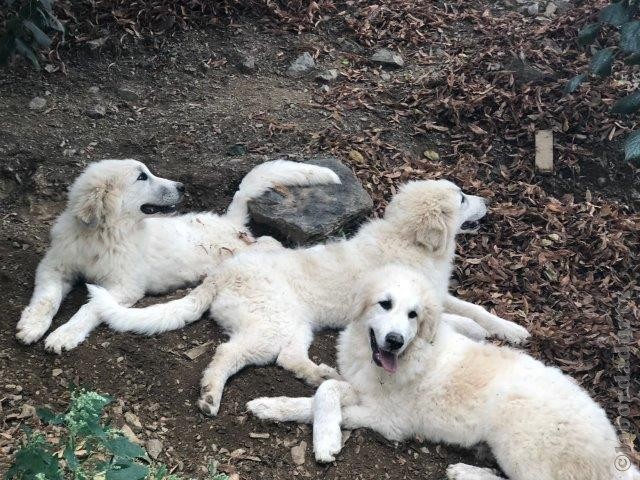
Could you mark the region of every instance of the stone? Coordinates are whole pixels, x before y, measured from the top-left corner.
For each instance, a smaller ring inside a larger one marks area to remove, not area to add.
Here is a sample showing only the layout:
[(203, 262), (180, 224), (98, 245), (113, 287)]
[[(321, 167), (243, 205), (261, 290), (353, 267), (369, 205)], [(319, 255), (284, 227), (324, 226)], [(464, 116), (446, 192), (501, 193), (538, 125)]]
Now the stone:
[(163, 449), (163, 442), (158, 439), (151, 439), (146, 442), (146, 449), (149, 455), (152, 459), (157, 460), (159, 456)]
[(387, 68), (402, 68), (404, 65), (404, 61), (402, 57), (397, 53), (387, 49), (380, 49), (373, 54), (370, 58), (372, 62), (380, 65)]
[(98, 95), (100, 93), (100, 89), (99, 86), (90, 86), (88, 90), (90, 94), (94, 95)]
[(537, 16), (539, 12), (539, 4), (540, 3), (536, 2), (526, 7), (526, 11), (529, 15), (533, 16)]
[(63, 370), (59, 368), (57, 368), (52, 370), (52, 375), (53, 377), (57, 377), (61, 375), (63, 372)]
[(239, 70), (245, 73), (250, 73), (256, 71), (256, 61), (255, 57), (247, 53), (239, 51), (237, 54), (237, 66)]
[(119, 97), (124, 100), (126, 101), (133, 102), (138, 101), (140, 98), (139, 94), (135, 91), (129, 88), (124, 87), (120, 87), (117, 92)]
[(315, 76), (315, 80), (319, 82), (328, 83), (335, 81), (338, 77), (338, 70), (336, 69), (329, 69), (321, 71)]
[(439, 153), (433, 150), (425, 150), (423, 153), (424, 157), (432, 161), (439, 161), (440, 158)]
[(129, 440), (134, 443), (139, 444), (143, 443), (141, 441), (127, 424), (124, 424), (122, 428), (121, 429), (122, 434)]
[(104, 106), (96, 104), (88, 108), (86, 111), (87, 116), (93, 119), (97, 119), (102, 118), (106, 115), (106, 109)]
[(537, 170), (542, 173), (549, 173), (553, 172), (554, 155), (553, 152), (553, 131), (549, 130), (541, 130), (535, 133), (535, 165)]
[(537, 68), (518, 58), (513, 58), (506, 66), (507, 69), (513, 71), (514, 79), (519, 83), (539, 82), (553, 79), (553, 75), (548, 74)]
[(305, 441), (301, 441), (300, 444), (292, 448), (291, 449), (291, 453), (292, 459), (294, 464), (299, 466), (304, 464), (305, 462), (307, 444)]
[(137, 415), (136, 415), (132, 412), (126, 412), (124, 415), (126, 423), (129, 425), (136, 431), (138, 431), (142, 430), (142, 425), (140, 420)]
[(311, 55), (307, 52), (304, 52), (291, 64), (287, 71), (287, 75), (291, 77), (301, 77), (307, 74), (312, 71), (315, 67), (315, 61)]
[(320, 185), (304, 187), (291, 187), (272, 189), (257, 199), (249, 203), (249, 210), (255, 231), (271, 235), (290, 245), (307, 245), (352, 231), (369, 215), (373, 208), (372, 200), (351, 170), (336, 158), (331, 156), (319, 156), (307, 160), (308, 163), (331, 168), (341, 179), (341, 185)]
[(30, 101), (29, 105), (29, 109), (33, 110), (38, 111), (44, 110), (47, 104), (47, 103), (46, 99), (42, 97), (36, 96)]
[(553, 17), (558, 9), (557, 5), (553, 2), (550, 2), (546, 7), (544, 15), (548, 17)]

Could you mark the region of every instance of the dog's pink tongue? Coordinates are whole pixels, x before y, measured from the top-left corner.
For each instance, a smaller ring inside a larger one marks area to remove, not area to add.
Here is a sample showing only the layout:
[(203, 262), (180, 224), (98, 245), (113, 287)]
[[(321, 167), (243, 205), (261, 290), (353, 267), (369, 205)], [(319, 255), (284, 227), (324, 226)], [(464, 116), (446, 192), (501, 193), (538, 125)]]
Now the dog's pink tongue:
[(392, 374), (397, 371), (397, 355), (393, 354), (393, 353), (382, 350), (380, 350), (379, 360), (382, 366), (387, 372)]

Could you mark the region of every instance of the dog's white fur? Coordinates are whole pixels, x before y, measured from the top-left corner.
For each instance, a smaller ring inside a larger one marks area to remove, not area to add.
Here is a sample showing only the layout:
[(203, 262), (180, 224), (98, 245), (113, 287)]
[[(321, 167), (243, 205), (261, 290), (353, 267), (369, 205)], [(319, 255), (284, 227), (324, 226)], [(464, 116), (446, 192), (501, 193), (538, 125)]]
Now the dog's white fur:
[[(244, 252), (223, 262), (213, 275), (183, 299), (143, 309), (129, 309), (116, 305), (106, 292), (90, 286), (93, 299), (103, 318), (114, 329), (150, 333), (178, 328), (201, 317), (210, 303), (210, 314), (230, 335), (230, 341), (219, 346), (213, 359), (203, 375), (200, 409), (208, 415), (217, 415), (224, 386), (229, 377), (248, 365), (262, 365), (274, 362), (311, 384), (320, 384), (324, 379), (336, 377), (336, 371), (325, 364), (318, 365), (309, 360), (308, 351), (315, 331), (324, 328), (343, 328), (350, 322), (354, 283), (363, 275), (382, 264), (395, 261), (417, 266), (446, 293), (454, 256), (455, 236), (465, 221), (478, 219), (486, 214), (486, 206), (481, 198), (463, 194), (451, 181), (415, 181), (405, 185), (388, 206), (384, 218), (370, 221), (351, 239), (303, 249), (262, 252)], [(481, 327), (453, 316), (461, 327), (480, 336), (490, 333), (517, 343), (529, 337), (526, 329), (489, 313), (479, 307), (447, 295), (445, 309), (473, 318)]]
[[(57, 220), (51, 231), (51, 246), (37, 268), (34, 293), (17, 326), (17, 338), (27, 344), (37, 341), (49, 328), (62, 300), (79, 278), (100, 284), (110, 292), (119, 304), (130, 306), (147, 293), (156, 294), (195, 283), (206, 274), (210, 274), (223, 258), (246, 248), (275, 248), (281, 244), (268, 236), (254, 241), (246, 227), (248, 216), (247, 203), (275, 185), (304, 185), (340, 182), (338, 176), (328, 168), (281, 160), (267, 162), (256, 167), (243, 179), (226, 214), (221, 216), (211, 213), (195, 213), (170, 217), (152, 215), (156, 209), (172, 210), (182, 197), (182, 184), (154, 176), (143, 163), (133, 160), (104, 160), (90, 165), (76, 180), (70, 188), (67, 207)], [(47, 349), (59, 353), (73, 348), (83, 341), (99, 321), (92, 304), (88, 302), (71, 319), (48, 336), (45, 343)], [(140, 210), (144, 204), (148, 214)]]
[[(443, 300), (442, 289), (432, 287), (422, 273), (403, 266), (391, 265), (371, 273), (362, 283), (355, 303), (354, 320), (340, 336), (338, 343), (338, 367), (345, 381), (329, 380), (321, 385), (313, 398), (259, 398), (248, 403), (249, 410), (262, 419), (313, 423), (314, 452), (319, 462), (330, 462), (341, 449), (340, 425), (346, 429), (371, 428), (389, 439), (399, 441), (419, 436), (427, 440), (469, 447), (485, 441), (492, 450), (501, 468), (511, 480), (639, 480), (640, 474), (634, 466), (626, 471), (616, 471), (615, 462), (621, 451), (615, 432), (605, 413), (573, 379), (523, 353), (510, 348), (475, 342), (453, 331), (447, 323), (440, 321)], [(371, 332), (380, 344), (391, 331), (405, 336), (405, 345), (398, 352), (396, 373), (390, 374), (372, 361)], [(496, 480), (500, 478), (489, 470), (462, 464), (449, 466), (447, 478), (462, 480)], [(393, 301), (393, 309), (385, 310), (378, 303), (386, 299)], [(410, 310), (419, 313), (415, 320), (408, 317)]]

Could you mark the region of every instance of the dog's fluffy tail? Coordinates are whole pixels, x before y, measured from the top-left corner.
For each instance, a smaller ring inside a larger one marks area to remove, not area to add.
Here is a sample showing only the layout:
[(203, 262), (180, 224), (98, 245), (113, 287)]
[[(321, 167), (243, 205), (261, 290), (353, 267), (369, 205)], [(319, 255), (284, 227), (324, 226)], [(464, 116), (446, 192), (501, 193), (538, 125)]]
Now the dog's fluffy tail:
[(260, 196), (269, 189), (279, 185), (288, 186), (301, 186), (327, 184), (340, 184), (341, 182), (337, 174), (328, 168), (314, 165), (284, 160), (274, 160), (259, 165), (252, 169), (243, 179), (226, 213), (226, 217), (238, 225), (244, 226), (248, 221), (248, 202)]
[(207, 280), (183, 298), (162, 304), (153, 305), (143, 308), (127, 308), (119, 304), (106, 289), (95, 285), (87, 285), (91, 299), (91, 303), (100, 318), (115, 330), (119, 331), (150, 335), (180, 328), (199, 319), (208, 309), (216, 293), (216, 289), (212, 282)]

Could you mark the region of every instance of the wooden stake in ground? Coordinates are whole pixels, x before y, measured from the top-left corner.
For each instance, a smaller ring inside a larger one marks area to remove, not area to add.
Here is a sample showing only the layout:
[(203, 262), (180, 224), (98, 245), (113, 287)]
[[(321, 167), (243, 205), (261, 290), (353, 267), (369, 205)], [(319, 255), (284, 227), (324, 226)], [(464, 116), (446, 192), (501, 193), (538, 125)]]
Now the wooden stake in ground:
[(536, 151), (535, 160), (535, 165), (537, 170), (542, 173), (551, 173), (553, 170), (553, 132), (550, 130), (541, 130), (536, 132), (535, 141), (535, 147)]

